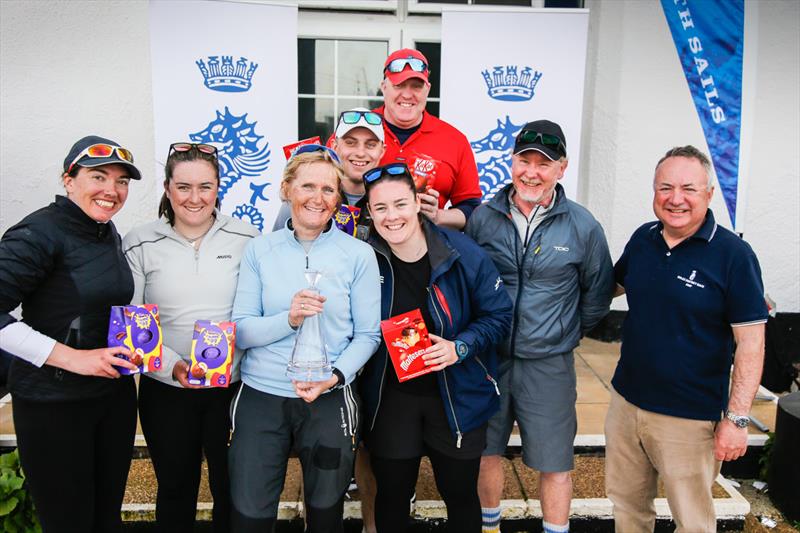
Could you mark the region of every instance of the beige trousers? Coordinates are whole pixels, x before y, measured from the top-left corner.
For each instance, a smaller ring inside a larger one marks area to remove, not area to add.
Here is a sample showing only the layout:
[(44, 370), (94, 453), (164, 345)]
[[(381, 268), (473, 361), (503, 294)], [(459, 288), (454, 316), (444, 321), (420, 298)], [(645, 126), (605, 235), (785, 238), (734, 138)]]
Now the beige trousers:
[(605, 425), (606, 449), (606, 492), (613, 504), (616, 533), (641, 533), (654, 531), (656, 516), (654, 502), (658, 477), (662, 479), (677, 533), (700, 533), (716, 531), (716, 520), (712, 499), (711, 488), (721, 465), (713, 456), (715, 423), (669, 416), (643, 410), (628, 402), (612, 388), (611, 399)]

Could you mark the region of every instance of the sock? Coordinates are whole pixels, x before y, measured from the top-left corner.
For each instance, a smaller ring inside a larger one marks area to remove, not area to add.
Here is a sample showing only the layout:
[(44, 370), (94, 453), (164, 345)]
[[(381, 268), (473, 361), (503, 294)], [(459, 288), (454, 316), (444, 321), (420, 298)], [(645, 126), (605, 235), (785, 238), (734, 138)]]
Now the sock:
[(501, 510), (499, 506), (494, 508), (487, 508), (483, 507), (481, 508), (482, 516), (482, 533), (500, 533)]
[(543, 521), (542, 524), (543, 529), (543, 533), (567, 533), (569, 530), (569, 522), (562, 525), (558, 525)]

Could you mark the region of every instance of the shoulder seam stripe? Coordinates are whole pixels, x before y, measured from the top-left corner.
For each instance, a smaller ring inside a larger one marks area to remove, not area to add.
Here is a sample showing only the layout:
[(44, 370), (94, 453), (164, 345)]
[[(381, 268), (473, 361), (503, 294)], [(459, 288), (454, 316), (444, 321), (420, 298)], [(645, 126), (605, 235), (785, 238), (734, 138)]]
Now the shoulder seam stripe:
[(158, 242), (168, 237), (164, 236), (163, 236), (159, 238), (154, 240), (148, 241), (143, 241), (126, 249), (123, 253), (126, 254), (133, 249), (144, 245), (145, 244), (149, 244)]
[(253, 238), (254, 236), (247, 234), (237, 232), (224, 229), (225, 228), (220, 228), (220, 230), (219, 231), (234, 235), (237, 235), (248, 238)]

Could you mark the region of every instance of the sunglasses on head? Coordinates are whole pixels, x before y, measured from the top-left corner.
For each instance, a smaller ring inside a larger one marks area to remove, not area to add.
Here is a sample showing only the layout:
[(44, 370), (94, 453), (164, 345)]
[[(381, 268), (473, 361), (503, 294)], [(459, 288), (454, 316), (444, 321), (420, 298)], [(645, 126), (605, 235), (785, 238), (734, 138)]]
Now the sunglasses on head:
[(367, 124), (377, 126), (381, 125), (383, 121), (382, 117), (377, 113), (370, 111), (343, 111), (339, 117), (339, 122), (349, 125), (357, 124), (362, 118)]
[(203, 153), (217, 157), (217, 149), (215, 146), (208, 144), (200, 144), (184, 142), (170, 144), (168, 155), (173, 152), (187, 152), (193, 149), (195, 149), (202, 153)]
[(320, 151), (327, 153), (337, 164), (341, 164), (340, 160), (338, 156), (335, 151), (328, 147), (320, 144), (313, 143), (309, 144), (302, 145), (296, 148), (292, 154), (292, 159), (296, 156), (304, 153), (308, 153)]
[(363, 175), (363, 181), (367, 184), (372, 184), (380, 179), (386, 174), (395, 176), (405, 174), (410, 175), (408, 168), (404, 163), (393, 163), (388, 165), (377, 167), (367, 171)]
[(393, 60), (385, 67), (384, 71), (391, 73), (397, 73), (402, 72), (408, 65), (414, 72), (427, 72), (428, 66), (423, 60), (411, 57), (407, 58), (402, 58)]
[(132, 153), (128, 150), (121, 147), (103, 143), (102, 143), (89, 146), (78, 154), (69, 165), (67, 172), (69, 173), (79, 161), (81, 159), (85, 156), (89, 156), (91, 158), (110, 158), (116, 152), (118, 158), (127, 162), (133, 164), (134, 160)]
[(551, 148), (558, 150), (563, 154), (566, 155), (566, 147), (560, 138), (554, 135), (542, 133), (531, 130), (522, 131), (517, 138), (517, 144), (532, 144), (536, 143)]

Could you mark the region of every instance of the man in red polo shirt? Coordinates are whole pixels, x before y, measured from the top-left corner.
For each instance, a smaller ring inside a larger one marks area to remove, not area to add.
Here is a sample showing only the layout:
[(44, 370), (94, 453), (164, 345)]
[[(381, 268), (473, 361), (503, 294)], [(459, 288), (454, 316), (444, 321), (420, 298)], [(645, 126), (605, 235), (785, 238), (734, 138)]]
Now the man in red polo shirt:
[[(384, 105), (376, 110), (384, 116), (384, 125), (386, 149), (380, 165), (396, 162), (404, 162), (413, 173), (426, 176), (432, 185), (425, 193), (420, 194), (423, 214), (436, 224), (462, 230), (474, 208), (480, 204), (481, 195), (477, 167), (469, 142), (464, 134), (451, 125), (424, 111), (430, 89), (428, 61), (421, 52), (411, 49), (402, 49), (392, 53), (386, 60), (381, 88), (384, 96)], [(449, 201), (450, 209), (444, 209)]]

